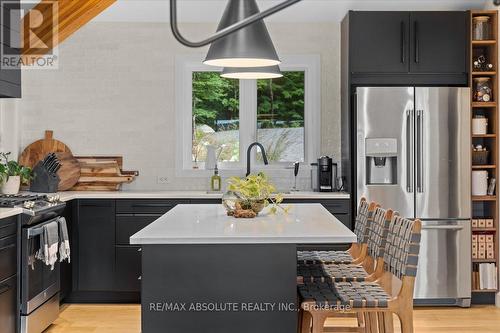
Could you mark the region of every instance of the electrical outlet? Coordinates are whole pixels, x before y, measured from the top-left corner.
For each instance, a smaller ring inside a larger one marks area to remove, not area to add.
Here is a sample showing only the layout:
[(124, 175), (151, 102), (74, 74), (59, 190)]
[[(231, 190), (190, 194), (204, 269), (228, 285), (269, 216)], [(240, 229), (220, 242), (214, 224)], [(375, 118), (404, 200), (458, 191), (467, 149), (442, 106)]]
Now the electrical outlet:
[(168, 177), (166, 176), (158, 176), (157, 179), (157, 183), (160, 184), (168, 184)]

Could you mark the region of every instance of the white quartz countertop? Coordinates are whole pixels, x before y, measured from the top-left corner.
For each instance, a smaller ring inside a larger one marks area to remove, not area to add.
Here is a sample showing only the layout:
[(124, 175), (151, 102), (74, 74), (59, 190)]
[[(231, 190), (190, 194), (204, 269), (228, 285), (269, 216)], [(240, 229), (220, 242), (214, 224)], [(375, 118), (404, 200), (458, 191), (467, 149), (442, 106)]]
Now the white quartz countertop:
[(291, 209), (288, 214), (280, 213), (273, 215), (269, 214), (267, 209), (262, 212), (255, 219), (238, 219), (228, 216), (222, 205), (216, 204), (187, 205), (183, 204), (177, 206), (130, 238), (130, 244), (237, 244), (294, 243), (298, 244), (343, 243), (356, 242), (356, 235), (330, 213), (320, 204), (291, 204)]
[(22, 211), (22, 209), (20, 208), (0, 208), (0, 219), (6, 218), (20, 214)]

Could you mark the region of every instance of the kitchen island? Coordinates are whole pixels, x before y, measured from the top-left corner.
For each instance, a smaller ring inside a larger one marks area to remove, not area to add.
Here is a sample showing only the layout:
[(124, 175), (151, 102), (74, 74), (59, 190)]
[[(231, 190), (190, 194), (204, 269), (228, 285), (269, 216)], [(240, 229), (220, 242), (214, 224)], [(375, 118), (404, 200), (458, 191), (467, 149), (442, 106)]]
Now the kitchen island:
[(143, 333), (164, 332), (192, 333), (197, 332), (286, 333), (295, 332), (297, 328), (296, 263), (297, 244), (349, 243), (355, 241), (355, 235), (320, 204), (295, 204), (288, 214), (269, 215), (266, 210), (254, 219), (237, 219), (227, 216), (221, 204), (181, 205), (177, 206), (130, 238), (130, 243), (142, 246), (142, 285), (141, 296)]

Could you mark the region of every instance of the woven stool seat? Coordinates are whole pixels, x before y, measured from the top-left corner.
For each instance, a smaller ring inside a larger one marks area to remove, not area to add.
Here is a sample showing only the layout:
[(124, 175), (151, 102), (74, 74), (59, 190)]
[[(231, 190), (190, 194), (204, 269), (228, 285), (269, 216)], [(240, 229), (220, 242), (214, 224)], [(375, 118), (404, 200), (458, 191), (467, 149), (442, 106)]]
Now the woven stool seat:
[(362, 266), (349, 264), (298, 264), (297, 269), (299, 278), (302, 278), (302, 283), (313, 282), (340, 282), (363, 281), (369, 276)]
[(353, 259), (349, 253), (345, 251), (298, 251), (297, 255), (298, 263), (311, 264), (348, 264), (352, 263)]
[(326, 282), (318, 283), (308, 283), (298, 286), (300, 295), (304, 301), (312, 300), (320, 307), (325, 306), (331, 307), (338, 306), (348, 306), (351, 308), (387, 308), (390, 297), (377, 283), (371, 282), (340, 282), (336, 283)]

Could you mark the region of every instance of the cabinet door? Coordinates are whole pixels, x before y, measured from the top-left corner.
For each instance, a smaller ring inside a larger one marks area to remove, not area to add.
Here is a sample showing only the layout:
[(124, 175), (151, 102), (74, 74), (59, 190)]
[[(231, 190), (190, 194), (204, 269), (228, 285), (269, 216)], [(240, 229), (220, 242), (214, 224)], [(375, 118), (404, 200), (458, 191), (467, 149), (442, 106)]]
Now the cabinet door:
[(352, 73), (407, 73), (409, 68), (408, 62), (409, 30), (409, 12), (351, 12), (349, 18), (350, 34), (349, 38), (350, 42), (350, 69)]
[(78, 206), (78, 290), (83, 291), (109, 291), (113, 290), (114, 284), (115, 258), (115, 204), (114, 200), (80, 200)]
[(139, 292), (141, 284), (140, 283), (142, 269), (141, 264), (141, 248), (134, 246), (116, 246), (116, 280), (115, 289), (116, 291), (133, 292)]
[(456, 73), (467, 73), (467, 45), (468, 33), (467, 12), (462, 12), (445, 11), (441, 12), (412, 12), (410, 15), (410, 53), (411, 57), (410, 66), (410, 72), (415, 73), (435, 73), (439, 74)]
[(14, 276), (4, 281), (0, 281), (0, 332), (5, 333), (17, 333), (17, 322), (18, 318), (17, 303), (17, 275)]

